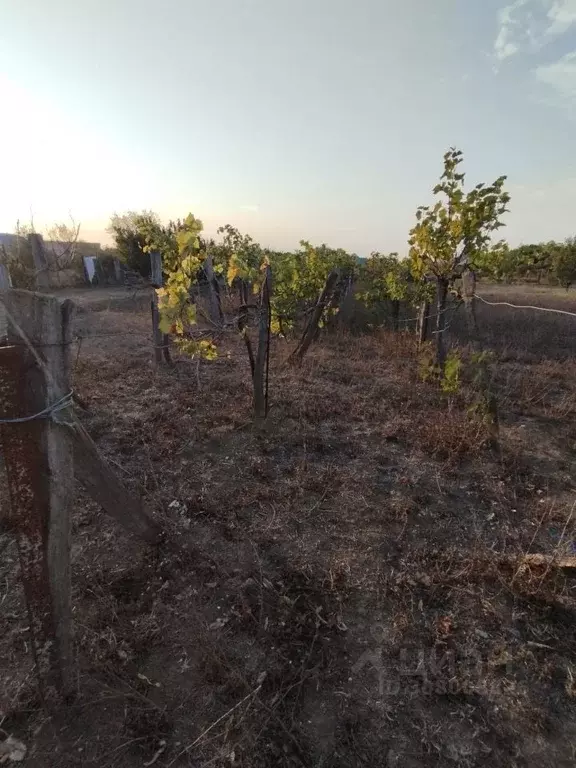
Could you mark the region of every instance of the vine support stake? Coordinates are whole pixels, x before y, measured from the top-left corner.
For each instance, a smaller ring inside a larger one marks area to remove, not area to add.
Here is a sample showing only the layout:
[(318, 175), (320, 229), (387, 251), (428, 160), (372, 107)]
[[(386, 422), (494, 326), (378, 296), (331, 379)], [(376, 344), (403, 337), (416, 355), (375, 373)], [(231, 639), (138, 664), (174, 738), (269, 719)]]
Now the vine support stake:
[(462, 292), (469, 336), (474, 340), (478, 334), (478, 327), (476, 315), (476, 303), (475, 299), (476, 285), (476, 277), (474, 271), (470, 269), (465, 269), (462, 274)]
[(211, 254), (208, 254), (205, 259), (203, 267), (208, 286), (209, 296), (209, 314), (210, 320), (215, 327), (221, 327), (223, 324), (223, 316), (218, 285), (215, 275), (213, 265), (213, 260)]
[(436, 363), (443, 376), (447, 350), (445, 335), (446, 325), (446, 310), (448, 287), (448, 280), (442, 277), (437, 277), (436, 282), (436, 328), (435, 332), (436, 336), (435, 342), (436, 350)]
[[(58, 703), (70, 689), (72, 663), (70, 581), (71, 511), (74, 487), (72, 440), (64, 421), (68, 418), (67, 409), (51, 417), (37, 418), (21, 423), (3, 423), (0, 428), (10, 499), (9, 525), (16, 535), (23, 584), (29, 619), (32, 651), (36, 667), (41, 698), (50, 706)], [(72, 302), (37, 293), (12, 290), (3, 294), (2, 299), (8, 311), (7, 345), (0, 348), (0, 416), (6, 420), (36, 415), (69, 394), (69, 358), (72, 339), (71, 328)]]
[(306, 352), (318, 333), (320, 320), (335, 288), (339, 278), (339, 270), (335, 269), (330, 272), (320, 294), (311, 317), (307, 325), (297, 346), (288, 358), (288, 362), (295, 364), (300, 364)]
[(256, 420), (262, 420), (266, 418), (268, 411), (268, 375), (270, 336), (271, 313), (271, 297), (272, 283), (271, 268), (267, 265), (261, 292), (260, 312), (258, 338), (258, 345), (253, 374), (254, 406), (254, 412)]
[(169, 334), (163, 334), (160, 328), (160, 315), (158, 305), (158, 298), (156, 289), (163, 286), (162, 259), (160, 252), (150, 252), (151, 281), (154, 291), (151, 302), (152, 331), (154, 351), (154, 359), (156, 366), (161, 365), (163, 360), (167, 363), (171, 363), (169, 347)]
[(0, 291), (9, 290), (12, 286), (10, 274), (7, 265), (0, 263)]
[(423, 301), (420, 306), (419, 311), (417, 325), (417, 331), (418, 345), (420, 346), (427, 340), (428, 334), (428, 329), (430, 310), (430, 303), (427, 301)]
[(127, 490), (113, 471), (100, 455), (94, 442), (81, 424), (76, 420), (70, 427), (74, 448), (74, 466), (76, 478), (93, 500), (99, 504), (105, 511), (125, 528), (151, 544), (159, 544), (162, 539), (162, 530), (153, 520), (138, 497)]

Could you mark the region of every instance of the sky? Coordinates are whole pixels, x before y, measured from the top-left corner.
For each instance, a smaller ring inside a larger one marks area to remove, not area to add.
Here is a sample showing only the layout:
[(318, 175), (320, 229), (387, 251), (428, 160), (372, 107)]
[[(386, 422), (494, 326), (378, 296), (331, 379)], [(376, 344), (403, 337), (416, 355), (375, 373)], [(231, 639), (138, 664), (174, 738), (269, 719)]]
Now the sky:
[(473, 184), (506, 174), (511, 200), (506, 229), (499, 231), (512, 245), (576, 235), (576, 0), (276, 0), (0, 0), (0, 232), (13, 232), (16, 222), (33, 220), (38, 230), (71, 216), (82, 225), (81, 238), (105, 242), (110, 214), (152, 208), (165, 220), (194, 212), (212, 235), (220, 224), (231, 223), (270, 248), (295, 248), (301, 239), (342, 247), (366, 257), (372, 250), (404, 252), (417, 205), (432, 202), (432, 189), (442, 169), (442, 155), (451, 145), (463, 150), (468, 183)]

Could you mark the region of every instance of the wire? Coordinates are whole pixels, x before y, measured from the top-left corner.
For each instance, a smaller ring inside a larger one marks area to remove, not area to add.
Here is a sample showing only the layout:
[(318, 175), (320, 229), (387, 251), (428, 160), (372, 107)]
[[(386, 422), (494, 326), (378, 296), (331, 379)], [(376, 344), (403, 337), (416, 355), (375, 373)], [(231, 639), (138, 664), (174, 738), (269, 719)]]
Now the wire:
[(507, 302), (491, 302), (476, 294), (473, 296), (486, 304), (492, 306), (508, 306), (513, 308), (526, 309), (530, 309), (567, 315), (576, 317), (576, 313), (564, 310), (528, 305), (518, 305)]
[(52, 418), (55, 414), (72, 406), (74, 394), (72, 390), (57, 401), (36, 414), (30, 416), (10, 418), (0, 418), (0, 424), (10, 424), (30, 422), (37, 419), (48, 418)]
[(268, 268), (268, 273), (265, 284), (267, 288), (267, 333), (266, 350), (265, 373), (265, 417), (268, 417), (269, 405), (269, 372), (270, 350), (271, 324), (272, 318), (272, 314), (270, 298), (270, 287), (269, 280), (270, 268)]

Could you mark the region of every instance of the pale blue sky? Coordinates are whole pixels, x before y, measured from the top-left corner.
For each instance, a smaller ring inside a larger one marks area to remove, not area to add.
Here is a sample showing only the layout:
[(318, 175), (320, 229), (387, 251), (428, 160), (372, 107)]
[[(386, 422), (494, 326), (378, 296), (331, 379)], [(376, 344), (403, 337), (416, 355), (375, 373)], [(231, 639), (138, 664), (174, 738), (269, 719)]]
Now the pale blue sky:
[(249, 0), (0, 0), (0, 231), (12, 231), (16, 218), (28, 219), (32, 210), (38, 228), (71, 212), (82, 225), (84, 239), (101, 239), (111, 212), (151, 207), (166, 218), (193, 212), (205, 221), (209, 231), (229, 221), (272, 247), (294, 247), (301, 238), (338, 245), (365, 255), (374, 249), (403, 251), (416, 206), (429, 202), (444, 151), (453, 143), (464, 151), (470, 183), (508, 174), (512, 210), (505, 234), (512, 243), (576, 235), (576, 0)]

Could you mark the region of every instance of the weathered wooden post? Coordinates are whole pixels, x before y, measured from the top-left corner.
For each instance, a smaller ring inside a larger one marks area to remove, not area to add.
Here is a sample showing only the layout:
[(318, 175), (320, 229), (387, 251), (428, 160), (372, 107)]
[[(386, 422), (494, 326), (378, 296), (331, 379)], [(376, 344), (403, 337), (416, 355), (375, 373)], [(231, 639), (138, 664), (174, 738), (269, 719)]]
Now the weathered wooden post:
[[(12, 286), (10, 275), (7, 265), (0, 262), (0, 292), (10, 290)], [(7, 332), (7, 324), (5, 311), (3, 303), (0, 302), (0, 344), (4, 344)]]
[(446, 320), (446, 311), (448, 291), (448, 280), (440, 276), (436, 278), (436, 309), (435, 352), (435, 361), (443, 377), (447, 351), (447, 346), (445, 337), (445, 333), (447, 325)]
[(32, 650), (37, 670), (41, 695), (47, 704), (57, 701), (70, 689), (72, 659), (70, 617), (70, 523), (74, 484), (72, 438), (66, 425), (72, 401), (69, 380), (69, 359), (72, 339), (71, 328), (72, 303), (41, 294), (14, 290), (3, 293), (2, 298), (8, 312), (7, 345), (0, 348), (0, 428), (11, 506), (7, 521), (17, 537), (21, 572), (29, 617)]
[(247, 351), (250, 367), (252, 378), (254, 378), (255, 365), (255, 361), (250, 338), (247, 329), (248, 320), (249, 316), (248, 311), (248, 306), (244, 305), (240, 305), (237, 323), (238, 330), (244, 341)]
[(127, 529), (151, 544), (159, 544), (162, 539), (162, 530), (152, 519), (140, 500), (126, 489), (107, 463), (102, 459), (94, 442), (76, 418), (70, 428), (74, 450), (74, 470), (76, 478), (93, 500), (99, 504), (112, 517)]
[(462, 293), (463, 297), (469, 335), (473, 338), (477, 337), (478, 329), (476, 315), (475, 297), (476, 283), (476, 277), (474, 271), (470, 269), (465, 269), (462, 274)]
[(207, 254), (203, 267), (208, 285), (209, 293), (209, 317), (214, 326), (221, 327), (223, 323), (223, 317), (219, 293), (213, 267), (213, 262), (211, 254)]
[(295, 364), (300, 364), (307, 350), (318, 333), (320, 320), (339, 279), (339, 271), (335, 269), (330, 272), (320, 294), (311, 317), (307, 325), (297, 346), (288, 358), (288, 362)]
[(349, 274), (345, 281), (345, 285), (339, 303), (339, 309), (337, 317), (338, 325), (342, 328), (349, 327), (354, 305), (354, 276)]
[(35, 233), (28, 235), (28, 240), (31, 250), (35, 275), (35, 286), (38, 291), (47, 291), (50, 289), (49, 268), (48, 261), (46, 255), (42, 236)]
[(261, 291), (259, 326), (258, 339), (258, 346), (253, 373), (254, 407), (255, 419), (261, 420), (266, 418), (268, 410), (268, 378), (271, 311), (271, 294), (272, 280), (271, 269), (268, 264), (265, 271), (265, 276)]
[(169, 347), (169, 334), (163, 334), (160, 328), (160, 315), (158, 307), (158, 298), (156, 289), (163, 286), (162, 259), (160, 252), (150, 252), (151, 281), (154, 291), (151, 302), (152, 329), (154, 349), (154, 357), (156, 365), (161, 365), (163, 358), (166, 363), (171, 363)]
[(498, 458), (501, 458), (501, 450), (499, 432), (499, 415), (498, 402), (492, 379), (487, 354), (482, 354), (478, 363), (478, 373), (476, 378), (485, 410), (485, 417), (488, 430), (488, 447), (496, 454)]
[(151, 282), (153, 286), (158, 288), (162, 287), (163, 283), (162, 266), (162, 258), (160, 252), (150, 252)]
[(0, 291), (8, 290), (11, 289), (12, 285), (9, 269), (5, 264), (0, 262)]
[(417, 323), (417, 337), (419, 346), (427, 340), (430, 311), (430, 303), (427, 301), (423, 301), (419, 308)]

